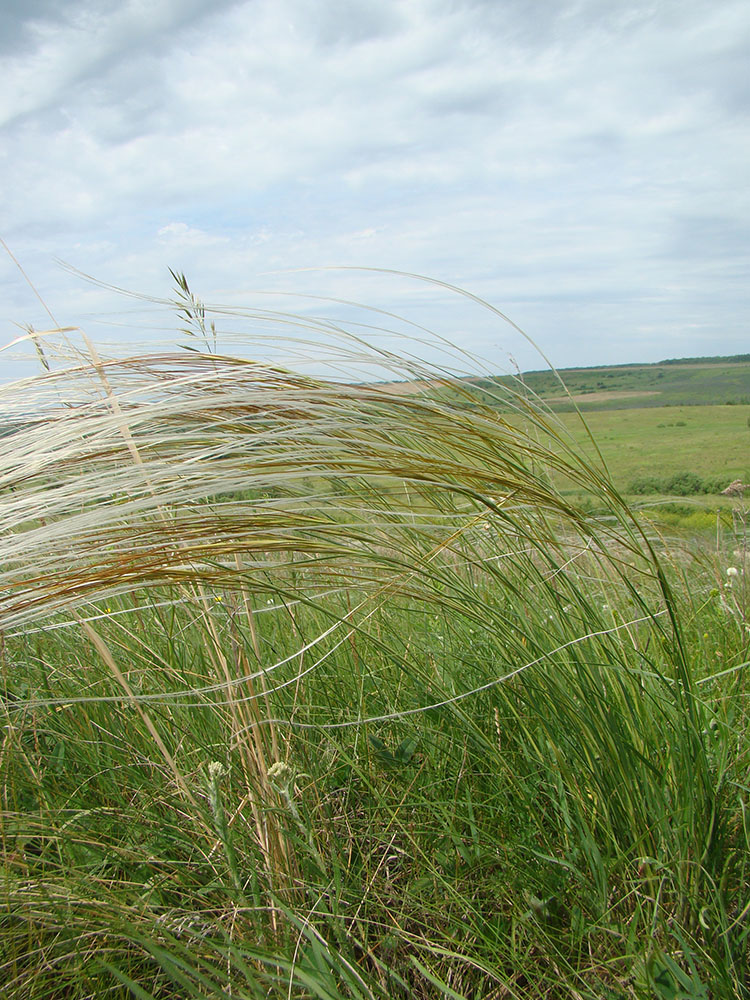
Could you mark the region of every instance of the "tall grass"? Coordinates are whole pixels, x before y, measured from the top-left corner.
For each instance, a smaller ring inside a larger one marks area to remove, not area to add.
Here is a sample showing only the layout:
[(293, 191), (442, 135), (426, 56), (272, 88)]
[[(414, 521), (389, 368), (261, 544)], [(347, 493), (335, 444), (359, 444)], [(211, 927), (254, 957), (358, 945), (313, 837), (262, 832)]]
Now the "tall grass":
[[(341, 363), (390, 366), (393, 378), (423, 379), (411, 395), (368, 380), (318, 378), (221, 354), (209, 313), (180, 278), (179, 310), (194, 349), (106, 359), (94, 350), (2, 391), (2, 410), (18, 414), (0, 458), (0, 615), (3, 699), (0, 977), (12, 997), (701, 997), (748, 996), (748, 872), (745, 577), (726, 577), (723, 553), (696, 555), (652, 537), (614, 488), (605, 469), (578, 451), (555, 418), (519, 384), (503, 390), (503, 414), (443, 372), (340, 338)], [(589, 494), (585, 511), (555, 484), (573, 479)]]

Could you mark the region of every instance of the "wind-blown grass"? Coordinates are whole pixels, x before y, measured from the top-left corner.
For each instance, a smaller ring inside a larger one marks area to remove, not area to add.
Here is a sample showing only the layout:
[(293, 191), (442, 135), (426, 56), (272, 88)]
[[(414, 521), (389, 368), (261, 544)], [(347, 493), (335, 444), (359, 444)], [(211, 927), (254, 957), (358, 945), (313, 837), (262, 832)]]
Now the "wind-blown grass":
[[(461, 386), (443, 373), (379, 354), (395, 375), (451, 384), (453, 392), (398, 395), (373, 382), (316, 378), (219, 354), (206, 311), (182, 284), (182, 317), (206, 348), (109, 360), (96, 354), (3, 390), (2, 405), (24, 416), (0, 454), (0, 584), (3, 682), (1, 974), (12, 997), (267, 997), (693, 997), (747, 995), (748, 877), (745, 576), (716, 579), (716, 561), (669, 549), (648, 533), (612, 485), (604, 466), (582, 454), (554, 415), (522, 391), (503, 390), (524, 421), (507, 420), (490, 405), (461, 405)], [(555, 483), (574, 479), (593, 499), (583, 511)], [(348, 360), (374, 361), (353, 339)]]

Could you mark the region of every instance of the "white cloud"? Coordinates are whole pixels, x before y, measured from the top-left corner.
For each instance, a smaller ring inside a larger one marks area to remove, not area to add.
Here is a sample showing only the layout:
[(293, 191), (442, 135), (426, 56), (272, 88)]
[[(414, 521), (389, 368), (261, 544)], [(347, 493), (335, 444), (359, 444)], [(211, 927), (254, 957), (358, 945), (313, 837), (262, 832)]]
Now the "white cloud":
[[(72, 0), (63, 7), (41, 4), (6, 20), (19, 46), (0, 55), (4, 85), (0, 103), (0, 185), (14, 194), (4, 205), (3, 233), (38, 285), (68, 313), (103, 301), (51, 267), (55, 256), (105, 280), (159, 294), (169, 292), (168, 266), (187, 272), (197, 290), (257, 287), (273, 269), (332, 263), (402, 268), (463, 283), (513, 314), (563, 364), (744, 351), (750, 198), (745, 181), (750, 148), (747, 114), (750, 83), (745, 61), (750, 15), (743, 0), (664, 0), (658, 4), (560, 0), (340, 0), (312, 7), (306, 0), (251, 0), (236, 3)], [(8, 261), (0, 264), (5, 319), (25, 321), (37, 306)], [(334, 280), (341, 292), (367, 292), (367, 284), (348, 271)], [(476, 343), (494, 344), (491, 324), (477, 320)], [(397, 308), (404, 293), (386, 289), (387, 307)]]
[(228, 238), (224, 236), (212, 235), (200, 229), (189, 226), (182, 222), (172, 222), (160, 228), (157, 232), (160, 242), (171, 247), (206, 247), (229, 242)]

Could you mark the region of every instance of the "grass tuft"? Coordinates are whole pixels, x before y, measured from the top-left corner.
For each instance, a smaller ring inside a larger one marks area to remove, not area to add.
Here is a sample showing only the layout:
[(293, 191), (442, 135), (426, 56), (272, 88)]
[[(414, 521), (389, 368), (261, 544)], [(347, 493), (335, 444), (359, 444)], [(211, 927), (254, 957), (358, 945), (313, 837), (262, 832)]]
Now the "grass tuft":
[(323, 378), (219, 353), (221, 330), (179, 274), (177, 310), (191, 349), (106, 359), (93, 349), (59, 369), (48, 346), (41, 375), (3, 388), (0, 404), (13, 420), (0, 457), (1, 891), (0, 976), (11, 997), (261, 997), (642, 998), (747, 996), (750, 899), (747, 730), (748, 597), (738, 533), (724, 529), (711, 552), (692, 540), (669, 544), (618, 492), (601, 458), (520, 384), (499, 385), (481, 400), (443, 371), (376, 351), (338, 332), (341, 366), (389, 367), (389, 380), (419, 380), (419, 392), (397, 392), (386, 381)]

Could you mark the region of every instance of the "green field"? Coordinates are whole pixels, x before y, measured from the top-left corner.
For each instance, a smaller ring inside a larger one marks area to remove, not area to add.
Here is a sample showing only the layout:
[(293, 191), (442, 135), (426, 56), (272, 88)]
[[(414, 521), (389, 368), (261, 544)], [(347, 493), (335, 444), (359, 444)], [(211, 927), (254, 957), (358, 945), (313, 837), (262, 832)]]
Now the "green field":
[[(638, 477), (652, 476), (664, 479), (685, 472), (694, 473), (723, 487), (738, 478), (750, 482), (750, 406), (695, 406), (592, 411), (585, 414), (585, 421), (618, 487), (625, 492), (631, 492), (630, 486)], [(589, 455), (595, 454), (576, 414), (567, 413), (560, 416), (565, 427)]]
[(741, 355), (731, 358), (687, 359), (652, 364), (570, 369), (562, 369), (556, 374), (548, 370), (524, 373), (519, 379), (501, 377), (495, 380), (471, 380), (478, 390), (492, 393), (493, 386), (517, 385), (519, 381), (533, 394), (550, 402), (555, 409), (566, 410), (574, 408), (566, 393), (573, 397), (576, 406), (584, 410), (639, 408), (643, 407), (750, 404), (750, 355)]
[[(750, 793), (747, 666), (750, 661), (750, 580), (745, 539), (748, 505), (737, 499), (711, 534), (667, 534), (622, 497), (632, 476), (696, 470), (703, 477), (747, 477), (748, 404), (642, 408), (586, 413), (613, 474), (602, 470), (572, 415), (522, 400), (523, 420), (466, 396), (466, 385), (418, 393), (319, 381), (291, 372), (188, 351), (172, 356), (85, 365), (4, 390), (3, 403), (21, 413), (41, 412), (45, 400), (63, 398), (67, 405), (5, 436), (0, 475), (0, 990), (14, 1000), (241, 998), (245, 1000), (718, 1000), (750, 997)], [(201, 332), (204, 314), (185, 286), (182, 316)]]
[(750, 481), (750, 361), (746, 354), (731, 358), (686, 359), (653, 364), (524, 373), (516, 378), (474, 379), (426, 390), (432, 397), (454, 405), (474, 406), (478, 400), (502, 413), (522, 412), (525, 405), (548, 407), (557, 414), (563, 428), (592, 460), (598, 460), (597, 448), (619, 490), (626, 494), (670, 497), (674, 495), (712, 497), (721, 506), (720, 492), (734, 480)]

